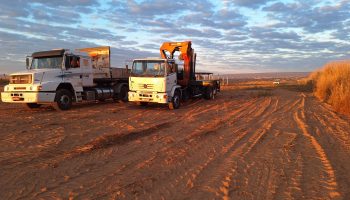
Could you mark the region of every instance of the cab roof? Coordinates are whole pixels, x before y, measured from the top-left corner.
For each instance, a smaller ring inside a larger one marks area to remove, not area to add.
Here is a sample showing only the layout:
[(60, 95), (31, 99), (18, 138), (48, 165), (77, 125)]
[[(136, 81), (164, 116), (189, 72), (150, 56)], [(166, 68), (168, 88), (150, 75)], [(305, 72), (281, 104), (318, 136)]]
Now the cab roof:
[(55, 49), (57, 50), (44, 51), (38, 52), (34, 52), (32, 55), (33, 58), (40, 57), (48, 57), (59, 56), (63, 56), (65, 51), (65, 49), (57, 49), (59, 50)]

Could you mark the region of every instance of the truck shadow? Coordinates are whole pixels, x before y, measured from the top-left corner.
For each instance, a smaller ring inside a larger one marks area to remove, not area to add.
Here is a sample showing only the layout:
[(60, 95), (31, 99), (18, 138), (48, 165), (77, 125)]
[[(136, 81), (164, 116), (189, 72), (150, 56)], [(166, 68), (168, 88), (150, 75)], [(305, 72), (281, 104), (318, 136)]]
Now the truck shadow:
[[(149, 104), (144, 106), (140, 105), (136, 105), (138, 104), (132, 102), (128, 102), (129, 106), (129, 108), (139, 109), (148, 110), (169, 110), (168, 105), (169, 104), (165, 104), (149, 103)], [(175, 111), (182, 110), (190, 108), (190, 107), (199, 103), (204, 104), (202, 103), (214, 101), (217, 99), (211, 100), (206, 100), (201, 97), (196, 97), (185, 101), (181, 101), (181, 104), (179, 109), (172, 110)]]
[[(149, 104), (145, 106), (137, 105), (136, 103), (132, 102), (116, 102), (112, 100), (105, 100), (107, 101), (99, 102), (98, 101), (94, 102), (74, 103), (72, 106), (70, 110), (64, 111), (58, 111), (54, 109), (51, 105), (47, 104), (42, 105), (40, 108), (29, 109), (25, 109), (24, 106), (17, 106), (21, 113), (22, 112), (29, 112), (36, 113), (41, 112), (45, 113), (52, 112), (68, 112), (89, 109), (95, 109), (103, 111), (103, 108), (106, 108), (107, 105), (109, 109), (111, 105), (112, 107), (123, 109), (144, 110), (169, 110), (168, 105), (166, 104), (149, 103)], [(181, 105), (179, 109), (176, 110), (181, 110), (186, 109), (198, 103), (211, 102), (200, 97), (196, 98), (190, 99), (186, 101), (181, 101)], [(215, 97), (218, 98), (220, 97)]]

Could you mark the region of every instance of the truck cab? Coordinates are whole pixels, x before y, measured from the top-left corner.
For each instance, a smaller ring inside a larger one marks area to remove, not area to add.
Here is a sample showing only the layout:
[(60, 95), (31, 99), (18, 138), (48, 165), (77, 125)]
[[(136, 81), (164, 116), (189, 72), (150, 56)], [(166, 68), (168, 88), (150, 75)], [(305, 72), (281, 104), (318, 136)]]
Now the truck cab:
[[(70, 83), (70, 87), (76, 91), (81, 91), (83, 84), (92, 84), (89, 80), (89, 73), (91, 73), (91, 65), (88, 56), (74, 53), (64, 49), (55, 50), (38, 52), (33, 53), (31, 57), (27, 57), (27, 70), (11, 74), (10, 77), (10, 84), (4, 87), (4, 91), (1, 96), (3, 102), (18, 103), (25, 103), (31, 108), (39, 107), (41, 104), (54, 102), (58, 86), (62, 83)], [(86, 76), (79, 77), (82, 73), (86, 73)], [(75, 93), (73, 98), (78, 98)]]
[(173, 94), (176, 89), (181, 87), (177, 83), (177, 70), (176, 65), (174, 59), (150, 58), (146, 58), (144, 59), (135, 59), (132, 66), (131, 73), (129, 79), (129, 101), (141, 102), (139, 104), (145, 105), (148, 103), (161, 103), (165, 104), (171, 102)]

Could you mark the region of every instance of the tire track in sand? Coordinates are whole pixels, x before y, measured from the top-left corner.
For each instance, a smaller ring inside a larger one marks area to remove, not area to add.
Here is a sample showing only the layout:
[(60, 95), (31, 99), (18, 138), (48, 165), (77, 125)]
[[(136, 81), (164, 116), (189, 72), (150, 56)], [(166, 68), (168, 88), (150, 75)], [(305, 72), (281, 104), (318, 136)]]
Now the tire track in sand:
[[(123, 152), (125, 151), (119, 148), (119, 155), (113, 159), (117, 159), (121, 156), (135, 157), (135, 156), (140, 154), (142, 149), (147, 149), (148, 152), (152, 152), (153, 153), (146, 156), (140, 157), (128, 164), (129, 167), (125, 168), (123, 174), (127, 174), (134, 170), (141, 171), (148, 171), (153, 165), (158, 167), (162, 157), (166, 156), (167, 157), (172, 155), (163, 154), (165, 152), (169, 152), (167, 149), (161, 148), (160, 144), (161, 144), (159, 139), (152, 142), (158, 144), (149, 144), (150, 140), (145, 137), (143, 142), (138, 144), (137, 148), (133, 147), (131, 150), (126, 143), (127, 146), (123, 146), (123, 149), (127, 148), (130, 150)], [(166, 147), (176, 150), (175, 152), (179, 151), (179, 148), (183, 149), (179, 146), (183, 146), (189, 138), (190, 133), (192, 132), (191, 129), (187, 130), (186, 132), (177, 132), (177, 137), (180, 137), (174, 141), (170, 143), (166, 141)], [(172, 126), (168, 126), (167, 129), (162, 130), (162, 138), (173, 135)], [(159, 172), (157, 174), (163, 177), (168, 177), (165, 172), (170, 170), (169, 174), (174, 174), (174, 169), (171, 170), (169, 169), (159, 171), (159, 168), (154, 170)], [(244, 110), (249, 108), (241, 104), (237, 104), (239, 110)], [(112, 181), (108, 177), (98, 184), (102, 185), (106, 182)], [(233, 102), (227, 105), (229, 109), (232, 107), (237, 108), (235, 103)], [(129, 188), (122, 186), (118, 189), (124, 189), (130, 192)], [(247, 103), (252, 106), (257, 102), (252, 101)], [(207, 107), (206, 110), (210, 112), (212, 109), (212, 107)], [(129, 184), (131, 188), (136, 184), (132, 184), (132, 182)], [(191, 126), (194, 124), (188, 124), (188, 126), (195, 128), (195, 126)], [(203, 137), (199, 135), (198, 139), (199, 138), (203, 139)], [(200, 123), (205, 123), (205, 121), (200, 121)], [(225, 114), (221, 117), (227, 117)], [(185, 156), (179, 153), (179, 156)], [(213, 107), (217, 107), (216, 103)], [(181, 171), (178, 167), (177, 170)], [(186, 135), (188, 137), (182, 137)], [(181, 152), (185, 152), (182, 149)], [(220, 108), (223, 109), (228, 109), (226, 108)], [(171, 123), (176, 123), (175, 121)], [(186, 147), (187, 149), (191, 147)], [(130, 180), (126, 182), (133, 181)], [(145, 153), (147, 152), (142, 151)], [(202, 117), (203, 116), (197, 116)], [(173, 128), (176, 129), (176, 127)], [(132, 145), (132, 143), (129, 144)]]
[[(240, 125), (236, 124), (239, 122), (233, 123), (235, 126), (233, 130), (233, 137), (229, 138), (228, 144), (223, 146), (220, 152), (209, 166), (206, 167), (199, 178), (194, 184), (197, 182), (206, 182), (205, 186), (201, 187), (200, 191), (214, 192), (218, 196), (223, 195), (223, 199), (229, 198), (229, 189), (237, 164), (237, 162), (243, 163), (245, 162), (241, 159), (255, 149), (257, 145), (261, 143), (267, 132), (275, 121), (271, 121), (267, 123), (263, 123), (263, 122), (266, 117), (270, 116), (273, 112), (266, 112), (272, 104), (271, 98), (268, 98), (263, 102), (258, 105), (264, 105), (260, 107), (256, 107), (256, 112), (248, 109), (248, 113), (255, 117), (252, 118), (247, 116), (239, 120)], [(262, 126), (257, 125), (249, 128), (242, 133), (242, 129), (247, 129), (246, 124), (248, 124), (256, 119), (256, 117), (261, 117), (261, 120), (257, 120), (254, 124), (262, 123)], [(222, 185), (218, 187), (219, 189), (214, 188), (217, 182), (220, 182), (221, 177), (225, 177), (223, 181), (221, 181)], [(275, 110), (275, 105), (274, 107), (270, 109)], [(196, 180), (192, 180), (193, 183)], [(226, 175), (221, 175), (227, 173)], [(208, 176), (210, 178), (208, 181)]]
[[(153, 163), (158, 163), (160, 159), (165, 161), (164, 165), (171, 168), (166, 169), (155, 178), (156, 180), (163, 179), (170, 176), (174, 176), (174, 172), (177, 171), (174, 181), (169, 182), (157, 189), (164, 192), (161, 194), (172, 192), (168, 191), (171, 188), (175, 188), (179, 191), (187, 190), (193, 187), (192, 181), (200, 172), (204, 168), (215, 158), (215, 153), (217, 152), (216, 147), (211, 147), (214, 143), (208, 144), (208, 139), (214, 137), (220, 130), (226, 126), (225, 120), (226, 121), (236, 120), (244, 115), (245, 111), (249, 111), (254, 107), (255, 101), (248, 101), (237, 109), (233, 109), (229, 114), (224, 115), (222, 119), (215, 120), (211, 123), (201, 126), (190, 134), (183, 134), (188, 136), (181, 140), (162, 150), (165, 153), (158, 154), (157, 159), (153, 160)], [(207, 160), (198, 160), (200, 163), (192, 163), (188, 162), (193, 156), (198, 157), (194, 152), (202, 152), (203, 156)], [(156, 190), (154, 193), (159, 194)], [(171, 157), (171, 160), (166, 159)], [(188, 170), (183, 171), (185, 168)]]
[[(236, 120), (255, 107), (255, 100), (252, 100), (239, 105), (238, 108), (232, 104), (227, 104), (224, 109), (230, 109), (230, 114), (222, 115), (225, 120), (218, 119), (209, 124), (207, 123), (203, 124), (202, 128), (196, 129), (193, 133), (193, 130), (184, 128), (185, 132), (181, 132), (181, 135), (185, 136), (182, 140), (177, 140), (169, 146), (165, 148), (155, 152), (156, 158), (151, 160), (151, 163), (147, 163), (147, 168), (143, 168), (142, 170), (146, 170), (158, 166), (154, 164), (164, 163), (165, 168), (158, 172), (156, 176), (152, 175), (154, 180), (163, 180), (174, 176), (174, 180), (161, 185), (162, 186), (152, 193), (162, 195), (172, 192), (168, 191), (177, 187), (176, 191), (181, 191), (188, 190), (191, 186), (191, 181), (187, 178), (191, 177), (195, 177), (196, 172), (198, 172), (208, 164), (215, 156), (216, 148), (221, 146), (209, 147), (215, 144), (207, 142), (213, 141), (207, 139), (213, 138), (215, 134), (218, 134), (218, 131), (226, 126), (226, 120)], [(199, 160), (195, 163), (189, 162), (193, 156), (198, 157), (195, 152), (199, 153), (207, 160)], [(123, 187), (124, 192), (127, 193), (131, 189), (128, 187)], [(212, 132), (205, 132), (206, 128), (210, 128)], [(171, 157), (171, 161), (167, 159)], [(144, 190), (148, 190), (145, 187)]]
[(321, 178), (320, 182), (324, 185), (323, 189), (327, 190), (328, 196), (328, 197), (333, 199), (336, 198), (340, 197), (340, 193), (338, 192), (338, 188), (337, 181), (335, 176), (335, 172), (323, 148), (322, 147), (313, 136), (309, 133), (308, 126), (306, 122), (305, 111), (305, 101), (306, 95), (302, 93), (301, 96), (302, 99), (299, 106), (297, 111), (294, 114), (294, 119), (296, 122), (302, 134), (307, 141), (307, 144), (311, 145), (310, 147), (313, 149), (318, 156), (322, 165), (322, 170), (324, 174), (324, 177), (319, 177)]

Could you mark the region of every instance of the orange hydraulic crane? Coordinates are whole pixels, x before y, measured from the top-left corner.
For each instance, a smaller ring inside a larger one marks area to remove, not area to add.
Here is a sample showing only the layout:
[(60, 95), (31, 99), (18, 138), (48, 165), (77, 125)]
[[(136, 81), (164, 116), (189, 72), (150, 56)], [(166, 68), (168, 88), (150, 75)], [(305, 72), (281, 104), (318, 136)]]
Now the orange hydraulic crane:
[(196, 80), (195, 74), (196, 54), (195, 55), (194, 50), (191, 46), (191, 41), (186, 41), (182, 42), (164, 42), (160, 48), (160, 53), (162, 58), (165, 59), (174, 59), (174, 55), (176, 51), (180, 52), (179, 59), (184, 61), (184, 65), (183, 78), (179, 78), (178, 82), (179, 84), (180, 85), (184, 87), (188, 86), (191, 80)]

